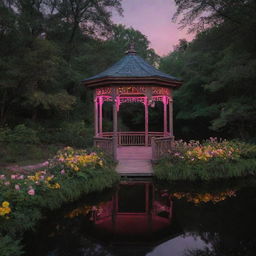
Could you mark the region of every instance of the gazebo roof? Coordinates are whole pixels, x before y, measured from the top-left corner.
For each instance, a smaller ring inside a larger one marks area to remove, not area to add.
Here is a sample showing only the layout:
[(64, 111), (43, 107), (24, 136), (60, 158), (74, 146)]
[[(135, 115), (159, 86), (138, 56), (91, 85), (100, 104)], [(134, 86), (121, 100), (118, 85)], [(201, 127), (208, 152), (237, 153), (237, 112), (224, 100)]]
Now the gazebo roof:
[(164, 73), (152, 66), (143, 59), (140, 56), (136, 55), (136, 51), (134, 49), (130, 49), (125, 56), (112, 66), (106, 70), (96, 75), (89, 78), (83, 80), (82, 83), (85, 85), (96, 87), (95, 86), (111, 84), (117, 84), (122, 81), (122, 84), (126, 84), (130, 82), (128, 81), (143, 83), (143, 81), (149, 84), (149, 82), (157, 84), (161, 81), (163, 82), (165, 86), (176, 87), (181, 85), (181, 81), (175, 77)]

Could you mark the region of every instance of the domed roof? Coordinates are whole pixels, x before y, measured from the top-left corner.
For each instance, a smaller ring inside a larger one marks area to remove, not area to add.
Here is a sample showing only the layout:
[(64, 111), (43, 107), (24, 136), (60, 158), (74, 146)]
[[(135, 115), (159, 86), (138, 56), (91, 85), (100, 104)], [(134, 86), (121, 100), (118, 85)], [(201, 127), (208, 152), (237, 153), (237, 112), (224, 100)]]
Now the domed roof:
[(96, 82), (97, 85), (99, 85), (99, 81), (104, 81), (105, 79), (109, 80), (114, 79), (116, 82), (119, 78), (121, 80), (125, 79), (126, 81), (130, 79), (137, 81), (136, 79), (140, 80), (146, 79), (146, 80), (150, 79), (163, 80), (167, 82), (174, 82), (173, 86), (175, 87), (181, 84), (181, 80), (180, 80), (173, 76), (164, 73), (152, 66), (148, 63), (142, 58), (140, 56), (136, 55), (136, 51), (132, 48), (127, 52), (126, 56), (125, 56), (112, 66), (106, 70), (96, 75), (86, 79), (82, 81), (85, 85), (93, 84)]

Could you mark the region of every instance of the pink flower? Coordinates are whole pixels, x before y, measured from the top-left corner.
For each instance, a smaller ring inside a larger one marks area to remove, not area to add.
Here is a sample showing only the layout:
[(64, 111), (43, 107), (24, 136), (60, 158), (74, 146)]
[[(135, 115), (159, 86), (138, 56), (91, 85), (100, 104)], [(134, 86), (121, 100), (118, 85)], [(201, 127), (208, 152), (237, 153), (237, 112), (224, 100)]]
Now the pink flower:
[(0, 175), (0, 180), (4, 180), (5, 179), (5, 175)]
[(17, 175), (11, 175), (11, 179), (16, 179), (17, 177)]
[(10, 184), (9, 180), (8, 182), (7, 180), (4, 184), (4, 185), (9, 186)]
[(62, 169), (60, 173), (63, 175), (65, 174), (65, 170), (63, 168), (63, 171)]
[(20, 190), (20, 186), (17, 184), (16, 183), (15, 188), (16, 190)]
[(21, 180), (24, 179), (24, 175), (21, 175), (17, 178)]
[(34, 189), (30, 189), (30, 191), (29, 189), (27, 193), (32, 196), (36, 195), (35, 194), (35, 190)]

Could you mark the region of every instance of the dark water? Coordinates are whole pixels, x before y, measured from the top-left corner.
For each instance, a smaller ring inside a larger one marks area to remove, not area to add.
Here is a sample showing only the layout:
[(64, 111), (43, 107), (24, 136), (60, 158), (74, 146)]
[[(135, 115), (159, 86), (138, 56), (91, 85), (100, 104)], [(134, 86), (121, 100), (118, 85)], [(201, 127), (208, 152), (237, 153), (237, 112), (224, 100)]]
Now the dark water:
[(148, 181), (124, 181), (116, 189), (88, 196), (74, 204), (65, 206), (59, 211), (47, 213), (45, 218), (39, 225), (34, 233), (27, 233), (25, 237), (27, 256), (105, 256), (120, 255), (177, 256), (200, 256), (204, 255), (211, 256), (256, 256), (256, 183), (250, 181), (235, 183), (226, 182), (212, 185), (208, 184), (203, 186), (199, 184), (193, 185), (184, 184), (164, 186)]

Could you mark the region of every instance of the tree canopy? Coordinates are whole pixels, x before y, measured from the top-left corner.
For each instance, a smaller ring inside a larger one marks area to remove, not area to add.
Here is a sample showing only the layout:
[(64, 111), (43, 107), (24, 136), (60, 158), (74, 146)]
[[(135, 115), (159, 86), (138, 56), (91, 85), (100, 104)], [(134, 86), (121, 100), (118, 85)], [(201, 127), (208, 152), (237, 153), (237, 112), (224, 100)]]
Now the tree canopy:
[(256, 93), (255, 84), (256, 77), (255, 73), (256, 67), (256, 36), (255, 1), (232, 1), (226, 0), (214, 1), (208, 0), (204, 1), (196, 0), (177, 0), (178, 10), (174, 17), (176, 18), (183, 14), (180, 23), (184, 26), (194, 29), (199, 29), (195, 39), (190, 43), (183, 39), (173, 52), (161, 60), (160, 68), (164, 71), (180, 77), (184, 80), (184, 84), (176, 93), (176, 123), (177, 127), (176, 132), (179, 136), (196, 137), (205, 137), (208, 135), (220, 135), (226, 137), (249, 138), (254, 136), (254, 127), (256, 123), (256, 108), (255, 97)]

